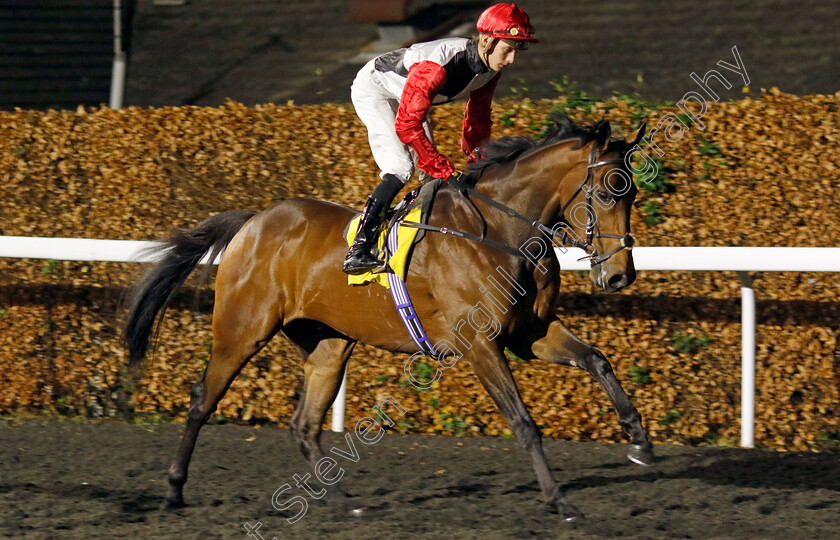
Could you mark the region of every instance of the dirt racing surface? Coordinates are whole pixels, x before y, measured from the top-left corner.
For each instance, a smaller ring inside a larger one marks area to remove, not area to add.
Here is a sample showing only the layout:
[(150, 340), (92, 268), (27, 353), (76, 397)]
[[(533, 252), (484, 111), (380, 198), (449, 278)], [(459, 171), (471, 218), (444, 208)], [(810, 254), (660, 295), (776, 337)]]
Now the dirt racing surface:
[[(564, 486), (568, 498), (586, 514), (584, 521), (568, 524), (544, 508), (528, 456), (515, 440), (503, 438), (464, 438), (388, 435), (369, 447), (354, 439), (359, 459), (355, 462), (333, 455), (345, 472), (343, 487), (367, 507), (362, 518), (339, 515), (295, 486), (293, 476), (311, 473), (286, 429), (208, 424), (200, 435), (185, 491), (188, 508), (163, 510), (167, 468), (178, 444), (183, 425), (133, 425), (117, 422), (32, 421), (0, 424), (0, 535), (6, 537), (51, 538), (247, 538), (244, 524), (260, 525), (253, 538), (445, 538), (805, 538), (837, 538), (840, 534), (840, 455), (657, 445), (658, 463), (646, 469), (632, 464), (624, 457), (625, 445), (546, 441), (546, 451), (556, 477)], [(288, 482), (292, 488), (277, 498), (280, 505), (296, 494), (308, 500), (308, 509), (294, 525), (286, 522), (301, 510), (299, 504), (282, 513), (272, 507), (272, 493)], [(340, 434), (324, 433), (324, 449), (349, 447)]]

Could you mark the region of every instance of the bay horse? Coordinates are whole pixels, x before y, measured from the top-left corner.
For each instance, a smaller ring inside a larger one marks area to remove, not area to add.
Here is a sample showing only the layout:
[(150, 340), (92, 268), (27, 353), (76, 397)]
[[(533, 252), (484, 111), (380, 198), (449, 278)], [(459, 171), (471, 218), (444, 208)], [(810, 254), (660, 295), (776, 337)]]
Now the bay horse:
[[(200, 380), (193, 385), (184, 434), (168, 476), (167, 504), (184, 506), (183, 489), (198, 433), (244, 365), (280, 331), (304, 354), (304, 391), (291, 420), (291, 432), (313, 468), (323, 454), (320, 445), (321, 424), (336, 395), (349, 357), (358, 341), (400, 354), (420, 351), (408, 335), (385, 288), (376, 285), (350, 286), (341, 268), (347, 247), (341, 233), (356, 211), (342, 205), (305, 198), (287, 199), (262, 212), (230, 211), (208, 218), (191, 230), (177, 230), (160, 248), (161, 260), (140, 280), (132, 297), (123, 335), (132, 365), (146, 356), (155, 323), (186, 278), (208, 253), (212, 260), (222, 252), (215, 283), (212, 355)], [(431, 342), (453, 340), (451, 331), (469, 308), (484, 300), (485, 312), (499, 322), (498, 333), (490, 340), (470, 324), (456, 329), (467, 344), (462, 353), (531, 457), (541, 491), (550, 509), (571, 522), (583, 514), (565, 499), (551, 473), (542, 447), (541, 433), (524, 404), (503, 351), (506, 347), (521, 359), (536, 359), (585, 369), (602, 385), (617, 411), (620, 424), (632, 440), (628, 457), (642, 466), (653, 462), (653, 450), (638, 412), (622, 388), (604, 354), (576, 337), (555, 315), (560, 286), (559, 264), (551, 249), (546, 257), (523, 256), (482, 243), (429, 232), (414, 248), (405, 283)], [(476, 232), (477, 214), (481, 215), (486, 240), (516, 248), (535, 238), (536, 229), (559, 231), (558, 224), (591, 253), (590, 280), (603, 291), (615, 292), (631, 284), (635, 278), (629, 217), (636, 192), (628, 156), (644, 133), (644, 125), (624, 141), (612, 140), (608, 122), (580, 126), (567, 119), (540, 143), (524, 137), (504, 137), (486, 145), (483, 159), (469, 168), (475, 181), (473, 196), (445, 184), (437, 193), (427, 224)], [(480, 280), (500, 268), (516, 282), (503, 284), (519, 300), (509, 308), (486, 301)], [(329, 503), (358, 512), (337, 483), (326, 487)], [(617, 191), (608, 178), (622, 172), (627, 185)], [(582, 209), (587, 219), (575, 219), (571, 214)]]

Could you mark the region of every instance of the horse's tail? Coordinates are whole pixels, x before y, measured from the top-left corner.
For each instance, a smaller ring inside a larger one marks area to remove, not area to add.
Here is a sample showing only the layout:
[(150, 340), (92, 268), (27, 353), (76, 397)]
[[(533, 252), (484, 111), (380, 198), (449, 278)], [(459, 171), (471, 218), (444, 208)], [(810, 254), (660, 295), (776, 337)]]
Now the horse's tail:
[(143, 358), (148, 350), (153, 332), (156, 339), (166, 309), (177, 291), (205, 255), (209, 253), (209, 261), (213, 261), (231, 241), (239, 230), (254, 216), (255, 212), (238, 210), (225, 212), (208, 218), (192, 229), (176, 229), (170, 238), (146, 252), (163, 254), (163, 258), (143, 276), (136, 286), (129, 303), (129, 311), (121, 340), (129, 350), (129, 363), (134, 364)]

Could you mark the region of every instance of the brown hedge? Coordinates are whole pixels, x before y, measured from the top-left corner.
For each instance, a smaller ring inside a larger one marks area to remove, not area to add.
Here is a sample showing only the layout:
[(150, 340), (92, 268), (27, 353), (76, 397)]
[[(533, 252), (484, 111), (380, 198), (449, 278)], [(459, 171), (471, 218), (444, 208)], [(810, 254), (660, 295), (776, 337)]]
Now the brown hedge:
[[(131, 239), (158, 239), (175, 226), (192, 226), (209, 214), (233, 208), (265, 209), (280, 198), (305, 195), (358, 206), (377, 181), (364, 130), (349, 105), (247, 107), (231, 101), (221, 108), (174, 108), (0, 113), (0, 228), (5, 235)], [(840, 233), (837, 182), (840, 165), (840, 95), (797, 97), (772, 90), (757, 97), (710, 105), (703, 129), (693, 123), (678, 143), (659, 142), (669, 188), (663, 192), (640, 191), (632, 225), (641, 245), (766, 246), (837, 246)], [(739, 283), (734, 273), (644, 272), (627, 292), (611, 296), (600, 295), (577, 273), (563, 273), (567, 287), (559, 314), (581, 337), (606, 352), (657, 442), (737, 444), (740, 408), (740, 332)], [(125, 382), (125, 356), (119, 344), (119, 302), (142, 268), (129, 264), (2, 260), (0, 268), (0, 413), (47, 408), (68, 414), (119, 415), (118, 400)], [(836, 449), (840, 425), (840, 358), (837, 353), (838, 285), (836, 274), (803, 273), (758, 275), (757, 443), (774, 449)], [(400, 378), (404, 357), (359, 346), (349, 369), (347, 425), (367, 414), (380, 395), (393, 394), (409, 411), (399, 430), (426, 433), (507, 435), (510, 430), (464, 362), (446, 373), (437, 389), (417, 393)], [(198, 378), (209, 354), (212, 295), (206, 292), (195, 305), (191, 281), (164, 323), (161, 341), (131, 399), (137, 412), (184, 418), (190, 384)], [(510, 359), (531, 414), (549, 437), (621, 441), (620, 427), (603, 392), (585, 372)], [(219, 407), (219, 414), (244, 421), (287, 423), (297, 399), (302, 369), (296, 351), (279, 337), (244, 369)], [(575, 107), (564, 97), (551, 101), (503, 101), (495, 105), (495, 135), (532, 135), (542, 130), (547, 112), (560, 107), (577, 117), (609, 118), (617, 132), (626, 134), (644, 117), (652, 124), (676, 108), (647, 105), (624, 97)], [(457, 156), (463, 103), (436, 108), (434, 119), (439, 147), (446, 155)]]

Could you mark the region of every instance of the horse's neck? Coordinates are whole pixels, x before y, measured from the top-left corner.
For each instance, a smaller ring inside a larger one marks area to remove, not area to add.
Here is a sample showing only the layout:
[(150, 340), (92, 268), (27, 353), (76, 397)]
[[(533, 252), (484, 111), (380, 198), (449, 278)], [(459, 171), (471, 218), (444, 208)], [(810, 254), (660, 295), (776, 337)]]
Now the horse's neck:
[[(486, 179), (480, 180), (476, 188), (483, 194), (515, 210), (522, 215), (532, 220), (551, 219), (557, 205), (557, 196), (560, 182), (570, 181), (567, 174), (581, 159), (576, 151), (570, 153), (570, 147), (576, 141), (564, 141), (541, 149), (528, 156), (519, 159), (497, 170)], [(523, 242), (538, 232), (521, 221), (494, 210), (491, 219), (509, 243)], [(543, 223), (550, 226), (553, 223)]]

